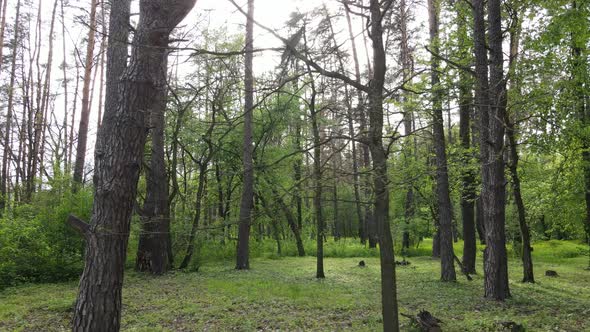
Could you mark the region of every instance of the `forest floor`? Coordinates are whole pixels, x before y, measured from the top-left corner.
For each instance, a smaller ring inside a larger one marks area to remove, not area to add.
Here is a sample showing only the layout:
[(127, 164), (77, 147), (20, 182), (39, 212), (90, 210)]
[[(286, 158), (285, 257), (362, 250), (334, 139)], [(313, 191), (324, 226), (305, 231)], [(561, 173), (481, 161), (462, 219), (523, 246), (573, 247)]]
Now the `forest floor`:
[[(231, 261), (207, 263), (196, 272), (174, 272), (158, 278), (127, 271), (123, 295), (122, 329), (126, 331), (240, 331), (295, 330), (332, 331), (337, 330), (380, 331), (379, 260), (374, 257), (325, 258), (326, 280), (315, 280), (315, 257), (288, 257), (284, 258), (256, 258), (251, 261), (251, 271), (235, 271)], [(585, 246), (571, 242), (550, 241), (535, 244), (534, 257), (536, 284), (524, 284), (520, 282), (522, 271), (518, 259), (510, 257), (510, 283), (512, 298), (503, 303), (483, 299), (483, 278), (481, 272), (481, 257), (478, 257), (478, 272), (473, 281), (468, 281), (458, 273), (458, 282), (446, 283), (439, 281), (439, 261), (426, 257), (409, 257), (410, 265), (397, 267), (398, 293), (401, 313), (415, 314), (422, 309), (427, 310), (443, 321), (443, 331), (502, 331), (502, 322), (513, 321), (523, 325), (527, 331), (590, 331), (590, 271), (585, 269), (589, 263)], [(0, 292), (0, 331), (55, 331), (68, 330), (77, 289), (76, 281), (56, 284), (36, 284), (13, 287)], [(400, 317), (403, 331), (412, 330), (408, 318)], [(556, 270), (559, 277), (545, 277), (545, 270)], [(360, 259), (366, 262), (365, 269), (358, 266)]]

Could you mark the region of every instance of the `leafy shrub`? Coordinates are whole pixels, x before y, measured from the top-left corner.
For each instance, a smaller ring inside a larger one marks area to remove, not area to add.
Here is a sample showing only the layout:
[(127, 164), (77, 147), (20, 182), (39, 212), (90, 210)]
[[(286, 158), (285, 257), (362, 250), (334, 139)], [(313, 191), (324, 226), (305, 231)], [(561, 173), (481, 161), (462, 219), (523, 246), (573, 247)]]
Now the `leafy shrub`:
[(81, 190), (75, 194), (65, 193), (60, 195), (53, 191), (37, 193), (31, 204), (22, 204), (7, 212), (0, 221), (0, 288), (24, 282), (51, 282), (70, 279), (79, 276), (83, 266), (83, 241), (80, 235), (68, 226), (66, 222), (67, 217), (71, 212), (81, 218), (88, 220), (92, 203), (92, 194), (90, 190)]

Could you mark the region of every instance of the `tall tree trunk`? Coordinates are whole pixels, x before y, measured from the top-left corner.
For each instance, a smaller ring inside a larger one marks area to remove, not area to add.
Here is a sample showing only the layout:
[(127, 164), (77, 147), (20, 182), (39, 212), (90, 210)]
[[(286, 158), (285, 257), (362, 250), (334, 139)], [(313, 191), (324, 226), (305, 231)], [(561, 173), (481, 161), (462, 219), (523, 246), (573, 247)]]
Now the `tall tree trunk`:
[(316, 252), (316, 278), (325, 278), (323, 259), (323, 244), (325, 228), (324, 224), (322, 206), (322, 191), (323, 187), (321, 169), (321, 143), (319, 126), (318, 121), (319, 113), (315, 108), (316, 91), (314, 79), (311, 73), (311, 68), (308, 68), (311, 84), (312, 93), (310, 99), (309, 106), (310, 118), (312, 126), (313, 146), (313, 182), (314, 194), (313, 198), (314, 214), (316, 222), (316, 243), (317, 247)]
[[(522, 243), (522, 251), (521, 256), (523, 264), (523, 282), (534, 283), (531, 240), (530, 233), (526, 220), (526, 215), (525, 208), (521, 192), (520, 179), (518, 172), (518, 167), (519, 157), (516, 138), (516, 131), (517, 129), (515, 121), (511, 120), (510, 114), (505, 114), (506, 130), (506, 135), (508, 139), (509, 149), (509, 158), (508, 167), (511, 177), (514, 200), (517, 208), (519, 225)], [(520, 85), (516, 76), (516, 70), (520, 40), (521, 22), (517, 10), (514, 10), (512, 17), (513, 19), (510, 31), (510, 55), (508, 68), (510, 80), (510, 90), (514, 90), (513, 95), (521, 96)]]
[[(389, 186), (387, 167), (387, 152), (384, 147), (383, 140), (383, 121), (384, 117), (383, 106), (383, 96), (386, 68), (386, 55), (383, 42), (383, 30), (382, 21), (386, 11), (381, 9), (381, 3), (377, 0), (371, 0), (369, 6), (371, 15), (370, 38), (372, 42), (373, 56), (372, 62), (373, 66), (373, 74), (368, 88), (369, 108), (369, 146), (373, 162), (373, 174), (375, 197), (374, 217), (379, 231), (380, 263), (381, 267), (381, 292), (383, 327), (384, 331), (399, 331), (394, 251), (389, 219)], [(390, 1), (385, 1), (384, 8), (389, 8)]]
[[(113, 109), (106, 109), (103, 124), (98, 133), (95, 155), (95, 166), (94, 183), (95, 193), (91, 223), (87, 224), (70, 215), (69, 222), (82, 233), (86, 239), (85, 266), (80, 282), (78, 297), (74, 312), (73, 331), (118, 331), (120, 327), (121, 307), (121, 294), (131, 216), (136, 196), (137, 186), (147, 133), (146, 128), (145, 110), (152, 106), (159, 91), (166, 89), (165, 76), (166, 51), (171, 31), (188, 13), (194, 4), (194, 0), (184, 0), (160, 1), (141, 1), (140, 6), (140, 17), (133, 41), (134, 48), (129, 66), (122, 74), (118, 90), (118, 106)], [(116, 26), (129, 17), (120, 17), (121, 13), (129, 13), (128, 0), (111, 2), (111, 13), (110, 30), (127, 29), (127, 25)], [(113, 41), (108, 47), (117, 47)], [(107, 95), (107, 100), (116, 96)], [(109, 57), (109, 62), (117, 59)], [(114, 39), (115, 33), (108, 37)]]
[(13, 108), (14, 106), (14, 96), (16, 73), (16, 68), (17, 66), (16, 61), (20, 36), (20, 15), (21, 1), (18, 0), (16, 7), (16, 16), (14, 34), (12, 55), (11, 64), (10, 81), (8, 93), (8, 98), (5, 130), (4, 135), (4, 152), (2, 162), (2, 172), (0, 182), (0, 214), (3, 214), (7, 203), (8, 193), (7, 187), (9, 174), (9, 162), (10, 160), (9, 155), (12, 151), (11, 144), (12, 116), (14, 112)]
[[(51, 70), (53, 62), (53, 45), (55, 21), (57, 10), (58, 0), (54, 0), (54, 3), (51, 17), (49, 35), (49, 41), (45, 77), (43, 87), (41, 105), (41, 110), (43, 115), (41, 123), (42, 127), (39, 145), (39, 152), (37, 157), (39, 164), (39, 177), (41, 180), (45, 172), (44, 163), (45, 146), (47, 131), (48, 112), (50, 107), (49, 104), (51, 88)], [(31, 184), (34, 186), (34, 182)]]
[[(361, 78), (360, 67), (357, 49), (353, 31), (350, 13), (350, 9), (347, 4), (344, 5), (348, 28), (349, 36), (351, 43), (355, 74), (355, 78), (356, 82), (361, 83)], [(366, 142), (368, 134), (367, 130), (366, 109), (363, 104), (363, 91), (357, 88), (356, 93), (357, 103), (356, 112), (359, 119), (359, 137)], [(368, 237), (368, 222), (371, 218), (371, 206), (365, 203), (365, 211), (364, 215), (360, 214), (359, 219), (358, 232), (361, 243), (365, 244)], [(370, 165), (370, 154), (369, 147), (366, 143), (361, 143), (360, 148), (361, 159), (360, 164), (357, 168), (369, 169)], [(368, 200), (370, 195), (370, 180), (369, 176), (363, 176), (363, 179), (358, 179), (358, 187), (362, 185), (364, 189), (361, 196), (359, 188), (359, 196), (356, 201)]]
[[(168, 182), (166, 171), (164, 145), (165, 110), (166, 106), (166, 89), (160, 89), (154, 99), (154, 104), (150, 106), (151, 144), (151, 155), (150, 166), (146, 173), (146, 197), (141, 214), (141, 229), (136, 260), (136, 270), (156, 274), (162, 274), (168, 271), (171, 266), (169, 252), (171, 246), (169, 234), (170, 230), (170, 215), (168, 199), (169, 195)], [(166, 62), (161, 65), (166, 69)]]
[[(508, 281), (507, 255), (505, 243), (505, 182), (503, 153), (506, 100), (505, 82), (503, 74), (502, 32), (501, 21), (501, 0), (487, 0), (489, 28), (488, 29), (490, 57), (489, 68), (490, 77), (489, 84), (490, 88), (489, 115), (486, 122), (482, 122), (481, 128), (482, 150), (487, 151), (482, 161), (482, 194), (483, 200), (484, 222), (486, 233), (486, 248), (484, 252), (484, 279), (485, 297), (502, 301), (510, 296)], [(477, 17), (483, 17), (483, 4), (479, 5), (478, 0), (473, 2)], [(490, 129), (485, 134), (484, 126)], [(482, 20), (480, 28), (485, 28)]]
[(78, 132), (78, 138), (76, 156), (73, 179), (76, 184), (82, 184), (84, 175), (84, 167), (86, 155), (89, 120), (91, 106), (89, 98), (91, 82), (92, 84), (91, 76), (93, 68), (94, 48), (95, 44), (96, 22), (96, 18), (97, 0), (91, 0), (90, 8), (89, 27), (88, 38), (86, 50), (83, 85), (82, 92), (82, 100), (80, 122)]
[(253, 30), (254, 0), (248, 0), (248, 12), (246, 25), (245, 68), (245, 76), (244, 80), (245, 92), (244, 115), (243, 161), (243, 186), (240, 204), (238, 242), (237, 246), (236, 269), (249, 269), (249, 244), (250, 228), (252, 216), (254, 187), (253, 150), (252, 144), (253, 140), (252, 120), (253, 116), (253, 74), (252, 70), (253, 54)]
[(467, 73), (461, 72), (460, 75), (459, 100), (460, 121), (459, 126), (459, 133), (462, 150), (461, 201), (461, 208), (463, 235), (464, 244), (462, 261), (464, 272), (469, 273), (475, 273), (476, 249), (475, 204), (476, 195), (475, 190), (475, 176), (474, 171), (470, 168), (472, 153), (469, 151), (471, 146), (470, 127), (470, 123), (472, 98), (470, 84)]
[[(447, 163), (442, 106), (442, 91), (440, 86), (439, 69), (440, 65), (437, 57), (433, 56), (431, 60), (431, 75), (433, 114), (433, 135), (436, 160), (436, 187), (438, 207), (440, 238), (441, 262), (441, 280), (446, 281), (456, 281), (456, 275), (454, 265), (454, 257), (452, 232), (451, 207), (451, 203), (449, 191), (448, 168)], [(438, 0), (428, 0), (429, 21), (430, 31), (430, 42), (432, 50), (435, 54), (439, 54), (439, 7)]]
[[(583, 33), (585, 29), (578, 29), (572, 37), (572, 45), (571, 49), (573, 57), (573, 73), (571, 73), (574, 78), (574, 85), (573, 89), (576, 101), (577, 116), (582, 125), (582, 129), (590, 127), (590, 115), (589, 104), (590, 98), (588, 94), (588, 64), (586, 60), (588, 36)], [(584, 176), (584, 186), (586, 211), (585, 224), (586, 239), (588, 242), (589, 258), (588, 263), (588, 269), (590, 269), (590, 136), (586, 133), (581, 138), (582, 169)], [(574, 0), (572, 3), (572, 9), (576, 15), (580, 15), (587, 14), (587, 7), (585, 11), (583, 5)]]
[[(471, 166), (473, 154), (470, 150), (473, 138), (471, 132), (472, 122), (471, 124), (473, 98), (472, 94), (473, 80), (468, 73), (462, 70), (459, 74), (459, 138), (462, 151), (461, 156), (461, 197), (460, 201), (462, 221), (463, 239), (464, 240), (462, 263), (464, 272), (472, 274), (476, 272), (475, 266), (477, 249), (476, 238), (475, 213), (476, 189), (476, 175)], [(469, 18), (466, 12), (469, 7), (465, 4), (461, 3), (458, 9), (457, 19), (459, 40), (458, 39), (459, 56), (468, 61), (472, 61), (472, 48), (469, 42), (469, 36), (467, 23)]]
[[(409, 47), (409, 41), (408, 22), (410, 14), (410, 9), (407, 5), (405, 0), (401, 0), (399, 6), (400, 47), (400, 57), (402, 68), (402, 82), (407, 83), (411, 80), (412, 72), (412, 58), (411, 51)], [(402, 94), (403, 115), (404, 145), (404, 149), (403, 158), (408, 168), (408, 161), (411, 161), (416, 148), (411, 145), (411, 138), (409, 137), (412, 131), (412, 122), (413, 114), (411, 109), (408, 105), (409, 101), (409, 92), (405, 91)], [(410, 245), (410, 222), (414, 216), (414, 193), (412, 183), (408, 183), (404, 203), (404, 216), (405, 228), (402, 237), (402, 249), (409, 249)]]

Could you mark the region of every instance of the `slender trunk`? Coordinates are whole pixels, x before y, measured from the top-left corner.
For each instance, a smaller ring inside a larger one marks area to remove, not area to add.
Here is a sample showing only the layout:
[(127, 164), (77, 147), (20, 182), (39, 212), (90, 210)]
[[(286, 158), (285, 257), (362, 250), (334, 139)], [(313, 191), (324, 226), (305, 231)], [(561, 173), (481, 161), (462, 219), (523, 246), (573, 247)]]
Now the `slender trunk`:
[[(360, 67), (356, 43), (355, 41), (349, 7), (346, 5), (344, 6), (347, 21), (349, 36), (351, 40), (352, 53), (355, 72), (355, 80), (359, 83), (361, 83), (361, 78)], [(367, 129), (366, 110), (363, 104), (363, 93), (360, 89), (356, 89), (356, 94), (357, 102), (356, 113), (359, 119), (359, 137), (366, 139), (367, 137)], [(367, 231), (367, 224), (370, 217), (371, 206), (365, 204), (365, 212), (364, 216), (359, 210), (360, 206), (357, 206), (357, 212), (359, 220), (358, 229), (358, 233), (361, 243), (365, 244), (368, 236)], [(368, 199), (370, 195), (370, 179), (368, 176), (364, 176), (362, 180), (357, 178), (357, 186), (359, 187), (363, 184), (364, 188), (362, 196), (359, 188), (358, 197), (356, 197), (357, 194), (355, 190), (355, 198), (357, 202)], [(361, 167), (366, 170), (370, 167), (370, 154), (368, 144), (361, 144), (360, 147), (361, 158), (359, 166), (357, 161), (357, 177), (360, 178), (358, 174), (358, 169)]]
[[(402, 68), (402, 82), (410, 82), (412, 74), (412, 59), (411, 51), (409, 47), (409, 42), (408, 23), (410, 12), (405, 0), (401, 0), (399, 6), (400, 45), (400, 57)], [(404, 91), (402, 94), (403, 120), (403, 128), (405, 137), (404, 142), (404, 150), (403, 157), (407, 167), (408, 164), (412, 159), (415, 150), (411, 143), (410, 135), (412, 131), (412, 120), (413, 116), (412, 111), (409, 105), (409, 92)], [(412, 183), (407, 183), (407, 189), (404, 204), (404, 220), (405, 226), (402, 237), (402, 248), (405, 250), (410, 248), (410, 222), (414, 216), (414, 193)]]
[(102, 37), (100, 49), (100, 72), (99, 95), (98, 108), (97, 127), (100, 128), (102, 120), (103, 99), (104, 91), (104, 78), (105, 62), (107, 42), (107, 29), (105, 13), (105, 4), (104, 0), (101, 4)]
[(7, 111), (4, 137), (4, 152), (2, 162), (2, 172), (0, 182), (0, 214), (3, 214), (7, 203), (7, 198), (8, 192), (7, 188), (9, 173), (9, 164), (10, 160), (9, 155), (11, 151), (11, 138), (12, 116), (14, 112), (14, 96), (16, 73), (16, 68), (17, 66), (16, 61), (20, 35), (20, 13), (21, 1), (18, 0), (16, 8), (16, 17), (14, 33), (13, 46), (11, 64), (10, 81), (8, 93)]
[[(470, 151), (475, 133), (471, 133), (472, 124), (471, 119), (474, 113), (472, 108), (473, 100), (472, 90), (473, 84), (473, 80), (466, 71), (459, 71), (459, 96), (458, 100), (459, 106), (459, 137), (461, 148), (461, 196), (460, 200), (462, 221), (463, 241), (464, 241), (462, 263), (464, 273), (472, 274), (476, 272), (475, 268), (477, 247), (476, 240), (475, 209), (476, 193), (476, 173), (473, 169), (472, 164), (473, 153)], [(470, 46), (466, 11), (468, 7), (467, 4), (462, 4), (458, 9), (457, 19), (459, 42), (459, 56), (467, 61), (473, 61), (472, 54), (473, 50)]]
[(465, 273), (475, 273), (476, 249), (475, 204), (476, 195), (475, 190), (475, 176), (474, 172), (471, 168), (471, 159), (472, 155), (470, 151), (471, 144), (470, 129), (470, 123), (472, 98), (470, 84), (467, 73), (461, 72), (460, 75), (459, 100), (459, 110), (460, 114), (459, 133), (461, 145), (463, 151), (461, 156), (462, 162), (461, 187), (461, 208), (463, 235), (464, 244), (462, 262)]
[[(454, 265), (454, 257), (452, 233), (451, 204), (449, 189), (448, 171), (442, 107), (442, 91), (440, 86), (439, 69), (439, 59), (434, 55), (431, 60), (431, 75), (433, 114), (433, 135), (436, 160), (436, 188), (439, 216), (440, 243), (441, 257), (441, 280), (446, 281), (456, 281), (456, 276)], [(437, 0), (428, 0), (430, 35), (430, 41), (433, 53), (439, 54), (439, 5)]]
[(313, 146), (313, 181), (314, 195), (313, 197), (314, 213), (316, 221), (316, 243), (317, 247), (316, 258), (316, 278), (325, 278), (323, 257), (324, 224), (322, 206), (322, 190), (321, 159), (321, 145), (320, 132), (318, 122), (319, 113), (315, 108), (316, 91), (315, 86), (314, 79), (311, 73), (311, 69), (308, 67), (311, 84), (312, 93), (310, 99), (309, 106), (310, 118), (312, 126)]
[(66, 174), (70, 168), (69, 161), (68, 126), (68, 81), (67, 68), (68, 70), (67, 59), (65, 25), (64, 0), (60, 0), (61, 23), (62, 27), (61, 31), (62, 35), (62, 52), (63, 56), (62, 69), (63, 80), (64, 96), (64, 115), (62, 124), (64, 132), (64, 174)]
[[(1, 16), (2, 15), (0, 23), (0, 59), (4, 58), (3, 57), (4, 43), (4, 37), (6, 22), (6, 15), (8, 0), (3, 0), (1, 4), (2, 12)], [(2, 61), (0, 61), (0, 75), (1, 73), (2, 65)]]
[[(590, 111), (588, 107), (590, 99), (588, 95), (588, 65), (586, 59), (588, 37), (583, 34), (584, 29), (577, 30), (572, 37), (572, 49), (573, 71), (572, 76), (574, 77), (573, 84), (573, 88), (576, 99), (576, 111), (578, 119), (582, 123), (582, 128), (586, 128), (590, 127)], [(586, 239), (588, 242), (589, 258), (588, 263), (588, 269), (590, 269), (590, 137), (586, 133), (581, 140), (582, 168), (584, 176), (584, 186), (586, 211), (585, 224)], [(581, 5), (576, 1), (572, 1), (572, 10), (578, 15), (582, 14), (583, 5)]]
[(380, 262), (381, 268), (381, 294), (383, 327), (383, 331), (399, 331), (395, 263), (392, 237), (389, 218), (389, 186), (387, 167), (387, 155), (383, 142), (383, 122), (384, 118), (383, 105), (383, 96), (386, 68), (386, 55), (383, 43), (383, 30), (382, 21), (384, 13), (380, 7), (380, 0), (370, 0), (370, 7), (371, 16), (370, 35), (373, 51), (373, 74), (368, 88), (369, 108), (369, 146), (373, 162), (373, 174), (375, 197), (374, 218), (379, 231)]
[(238, 238), (236, 264), (236, 270), (249, 269), (249, 244), (250, 228), (252, 216), (254, 187), (253, 150), (252, 144), (253, 140), (252, 120), (253, 118), (253, 74), (252, 70), (253, 54), (253, 30), (254, 0), (248, 0), (248, 13), (246, 25), (245, 68), (245, 76), (244, 80), (245, 90), (244, 117), (243, 158), (243, 187), (240, 205)]
[(42, 128), (39, 152), (38, 156), (39, 162), (39, 177), (41, 180), (45, 172), (44, 163), (45, 146), (47, 130), (48, 112), (50, 107), (49, 103), (51, 87), (51, 70), (53, 62), (53, 45), (55, 21), (57, 10), (58, 0), (55, 0), (53, 7), (50, 25), (49, 36), (48, 55), (47, 57), (45, 79), (43, 87), (43, 91), (41, 109), (43, 113), (42, 122)]
[(183, 269), (188, 267), (194, 253), (196, 236), (199, 225), (202, 208), (202, 199), (204, 195), (204, 190), (205, 180), (207, 172), (208, 163), (202, 162), (199, 166), (199, 176), (197, 189), (195, 201), (195, 213), (188, 242), (186, 253), (178, 269)]
[(90, 111), (91, 107), (89, 98), (90, 92), (90, 87), (92, 82), (91, 77), (93, 65), (96, 25), (96, 16), (97, 0), (91, 0), (90, 9), (89, 28), (84, 70), (84, 75), (82, 93), (82, 100), (80, 122), (78, 132), (78, 138), (76, 156), (73, 179), (75, 183), (79, 185), (83, 183), (85, 158), (86, 158), (87, 142), (88, 131)]

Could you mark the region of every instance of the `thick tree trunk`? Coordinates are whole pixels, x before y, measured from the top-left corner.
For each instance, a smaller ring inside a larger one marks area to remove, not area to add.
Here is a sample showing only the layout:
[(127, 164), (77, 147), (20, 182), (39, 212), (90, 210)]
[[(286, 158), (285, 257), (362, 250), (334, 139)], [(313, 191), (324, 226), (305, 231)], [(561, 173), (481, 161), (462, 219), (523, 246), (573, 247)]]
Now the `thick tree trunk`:
[[(502, 33), (501, 20), (501, 7), (500, 0), (487, 0), (489, 28), (488, 29), (490, 57), (490, 65), (489, 69), (490, 77), (489, 84), (490, 88), (489, 115), (480, 127), (482, 132), (482, 150), (487, 152), (482, 159), (483, 164), (482, 189), (484, 220), (486, 235), (486, 248), (484, 252), (484, 279), (485, 297), (502, 301), (510, 296), (508, 281), (507, 255), (505, 243), (505, 183), (503, 151), (504, 147), (504, 124), (506, 101), (505, 81), (503, 75)], [(483, 4), (479, 5), (479, 0), (473, 2), (477, 17), (483, 17)], [(490, 128), (484, 135), (484, 127)], [(482, 20), (480, 28), (485, 28)]]
[(83, 84), (82, 93), (82, 101), (80, 121), (78, 132), (78, 141), (76, 155), (76, 162), (75, 162), (73, 179), (76, 184), (82, 184), (84, 175), (84, 168), (87, 146), (87, 141), (89, 122), (89, 118), (91, 106), (89, 100), (91, 80), (91, 76), (93, 68), (96, 25), (96, 16), (97, 0), (91, 0), (90, 10), (88, 40), (87, 42)]
[[(456, 276), (454, 265), (453, 236), (451, 214), (451, 203), (449, 191), (448, 168), (447, 163), (442, 106), (442, 94), (439, 75), (439, 59), (434, 55), (431, 60), (431, 76), (433, 112), (433, 135), (436, 160), (436, 188), (438, 207), (440, 239), (441, 267), (441, 280), (446, 281), (456, 281)], [(439, 5), (437, 0), (428, 0), (430, 35), (430, 42), (432, 46), (432, 51), (437, 54), (439, 53), (438, 30), (439, 32)]]
[(143, 208), (141, 212), (141, 229), (136, 260), (136, 270), (156, 274), (162, 274), (168, 271), (171, 266), (169, 254), (171, 245), (169, 235), (170, 229), (169, 194), (164, 151), (164, 136), (166, 97), (166, 90), (159, 90), (159, 95), (154, 97), (154, 105), (150, 106), (151, 142), (151, 155), (150, 166), (146, 173), (146, 196)]
[(254, 178), (252, 136), (253, 100), (253, 75), (252, 71), (253, 53), (253, 28), (254, 6), (254, 0), (248, 0), (248, 13), (246, 26), (245, 65), (245, 77), (244, 81), (245, 89), (243, 155), (243, 187), (240, 205), (238, 241), (237, 247), (236, 270), (249, 269), (249, 242), (252, 208), (253, 210)]
[[(103, 124), (98, 133), (95, 155), (95, 168), (94, 181), (95, 193), (91, 223), (87, 224), (74, 217), (70, 217), (70, 223), (84, 234), (86, 241), (85, 267), (80, 280), (79, 293), (74, 312), (73, 331), (118, 331), (120, 327), (121, 307), (121, 293), (131, 215), (135, 201), (137, 186), (147, 133), (145, 110), (152, 106), (161, 90), (166, 89), (165, 77), (166, 49), (171, 31), (186, 15), (194, 4), (194, 0), (158, 1), (143, 0), (140, 4), (140, 17), (133, 42), (134, 48), (129, 66), (122, 74), (117, 95), (117, 108), (105, 110)], [(126, 19), (117, 15), (128, 12), (128, 1), (112, 1), (110, 30), (127, 29), (127, 25), (116, 26)], [(109, 94), (107, 99), (116, 97)], [(110, 48), (117, 44), (109, 43)]]

